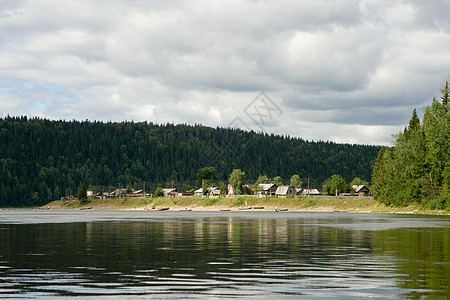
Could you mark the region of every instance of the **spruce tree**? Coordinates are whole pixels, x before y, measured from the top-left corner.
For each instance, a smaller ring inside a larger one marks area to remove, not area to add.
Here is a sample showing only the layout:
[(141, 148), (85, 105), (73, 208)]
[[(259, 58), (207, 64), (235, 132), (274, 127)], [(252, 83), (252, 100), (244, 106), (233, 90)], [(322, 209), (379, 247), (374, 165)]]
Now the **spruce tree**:
[(87, 196), (87, 192), (85, 184), (83, 184), (80, 189), (79, 194), (78, 192), (78, 197), (81, 203), (83, 203), (87, 202), (88, 198)]

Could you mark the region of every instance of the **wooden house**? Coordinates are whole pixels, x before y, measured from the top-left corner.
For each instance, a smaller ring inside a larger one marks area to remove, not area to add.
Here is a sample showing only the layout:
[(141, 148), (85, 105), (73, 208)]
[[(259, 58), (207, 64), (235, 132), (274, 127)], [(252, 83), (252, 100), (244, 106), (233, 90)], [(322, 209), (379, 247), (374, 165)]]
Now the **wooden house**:
[(115, 190), (111, 192), (109, 196), (111, 197), (109, 198), (125, 198), (126, 196), (126, 189), (115, 189)]
[(163, 189), (163, 196), (166, 197), (173, 198), (177, 196), (177, 189), (175, 188), (167, 188)]
[(228, 184), (227, 189), (227, 197), (234, 197), (234, 189), (232, 185), (230, 184)]
[(293, 197), (296, 195), (296, 191), (295, 187), (286, 185), (284, 186), (278, 186), (276, 190), (275, 195), (278, 197), (282, 197), (284, 198), (289, 197)]
[(244, 195), (253, 195), (254, 193), (253, 189), (253, 185), (242, 185), (242, 191)]
[(302, 194), (302, 196), (317, 195), (321, 195), (320, 191), (317, 189), (303, 189)]
[(369, 196), (370, 194), (370, 190), (367, 186), (363, 185), (353, 185), (352, 188), (355, 193), (359, 196), (362, 197)]
[(275, 196), (278, 186), (274, 184), (260, 184), (259, 183), (258, 188), (260, 191), (259, 193), (266, 196)]
[(211, 198), (216, 198), (220, 197), (220, 188), (218, 187), (212, 187), (208, 188), (208, 196)]
[(129, 197), (132, 198), (141, 198), (148, 197), (152, 196), (152, 194), (145, 191), (141, 189), (139, 190), (133, 190), (132, 193), (126, 195)]
[(201, 188), (198, 189), (194, 191), (194, 196), (202, 196), (203, 194), (203, 189)]

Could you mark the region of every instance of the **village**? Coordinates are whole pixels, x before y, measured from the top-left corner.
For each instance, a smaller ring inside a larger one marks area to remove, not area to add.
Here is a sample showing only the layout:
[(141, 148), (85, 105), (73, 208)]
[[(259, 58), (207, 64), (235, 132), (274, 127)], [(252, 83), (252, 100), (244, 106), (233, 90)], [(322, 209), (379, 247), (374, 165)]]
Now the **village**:
[[(215, 186), (204, 189), (200, 188), (193, 191), (179, 191), (177, 187), (161, 188), (161, 195), (156, 195), (146, 190), (142, 189), (119, 188), (115, 189), (110, 192), (97, 193), (93, 190), (87, 190), (86, 192), (88, 199), (107, 199), (130, 198), (146, 198), (153, 197), (176, 198), (188, 197), (215, 198), (220, 198), (225, 197), (230, 198), (243, 196), (259, 198), (277, 197), (280, 198), (318, 197), (372, 197), (370, 188), (365, 185), (351, 185), (352, 192), (348, 193), (337, 193), (333, 196), (325, 195), (316, 188), (309, 189), (305, 188), (299, 188), (289, 185), (282, 185), (278, 186), (272, 183), (266, 183), (264, 184), (258, 184), (258, 188), (254, 189), (254, 185), (246, 184), (241, 186), (242, 194), (236, 194), (235, 190), (230, 183), (226, 188), (226, 193), (219, 187)], [(78, 200), (77, 194), (69, 197), (62, 197), (61, 200)]]

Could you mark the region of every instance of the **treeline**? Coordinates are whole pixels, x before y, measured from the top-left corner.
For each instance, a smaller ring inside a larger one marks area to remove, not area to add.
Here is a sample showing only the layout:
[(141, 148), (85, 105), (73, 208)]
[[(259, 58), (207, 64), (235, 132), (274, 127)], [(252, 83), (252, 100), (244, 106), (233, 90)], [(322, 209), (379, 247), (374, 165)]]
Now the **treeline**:
[(231, 171), (238, 168), (246, 173), (247, 180), (252, 183), (262, 174), (272, 177), (290, 178), (293, 174), (300, 174), (304, 183), (310, 182), (310, 187), (320, 187), (324, 180), (334, 174), (340, 174), (348, 181), (355, 177), (370, 180), (372, 168), (380, 147), (359, 145), (339, 144), (328, 142), (310, 142), (297, 138), (242, 131), (238, 129), (212, 128), (196, 125), (178, 125), (168, 124), (160, 125), (144, 122), (134, 122), (110, 123), (83, 121), (55, 121), (46, 119), (9, 116), (0, 120), (0, 206), (40, 205), (78, 191), (82, 184), (88, 186), (122, 186), (146, 183), (146, 190), (154, 191), (158, 184), (171, 183), (179, 186), (184, 184), (183, 189), (188, 189), (189, 182), (195, 182), (197, 172), (201, 167), (210, 166), (216, 167), (218, 179), (226, 181)]
[(441, 91), (441, 102), (434, 98), (431, 105), (426, 108), (422, 122), (420, 122), (415, 109), (407, 127), (396, 136), (396, 144), (393, 150), (381, 149), (374, 167), (372, 181), (372, 191), (376, 199), (388, 205), (403, 206), (416, 202), (432, 209), (441, 209), (450, 208), (450, 161), (449, 157), (450, 147), (450, 113), (448, 104), (449, 92), (448, 81)]

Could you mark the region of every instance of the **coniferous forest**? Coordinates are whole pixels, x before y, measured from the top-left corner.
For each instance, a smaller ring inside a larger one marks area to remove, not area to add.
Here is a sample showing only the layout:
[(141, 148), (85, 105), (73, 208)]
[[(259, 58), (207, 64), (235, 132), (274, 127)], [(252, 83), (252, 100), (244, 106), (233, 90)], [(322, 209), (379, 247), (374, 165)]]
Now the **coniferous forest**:
[(356, 177), (369, 181), (377, 155), (381, 147), (360, 145), (338, 144), (331, 142), (312, 142), (293, 137), (242, 131), (238, 129), (212, 128), (199, 125), (183, 125), (124, 122), (119, 123), (90, 121), (55, 121), (46, 119), (9, 116), (0, 120), (0, 206), (18, 206), (41, 205), (69, 194), (76, 194), (81, 186), (106, 188), (132, 186), (153, 192), (157, 186), (176, 186), (181, 190), (196, 188), (196, 174), (198, 169), (208, 166), (216, 167), (218, 180), (226, 183), (232, 170), (238, 168), (246, 173), (247, 183), (254, 183), (260, 175), (267, 175), (270, 179), (278, 175), (286, 181), (294, 174), (299, 174), (306, 188), (308, 181), (311, 188), (321, 188), (323, 182), (333, 174), (341, 174), (347, 182)]
[(450, 114), (448, 102), (450, 89), (447, 82), (441, 91), (441, 100), (433, 99), (432, 104), (426, 108), (422, 121), (418, 117), (415, 109), (409, 124), (403, 131), (396, 135), (396, 144), (394, 149), (381, 149), (374, 167), (372, 182), (372, 190), (375, 198), (386, 205), (406, 206), (414, 202), (431, 209), (450, 209)]

